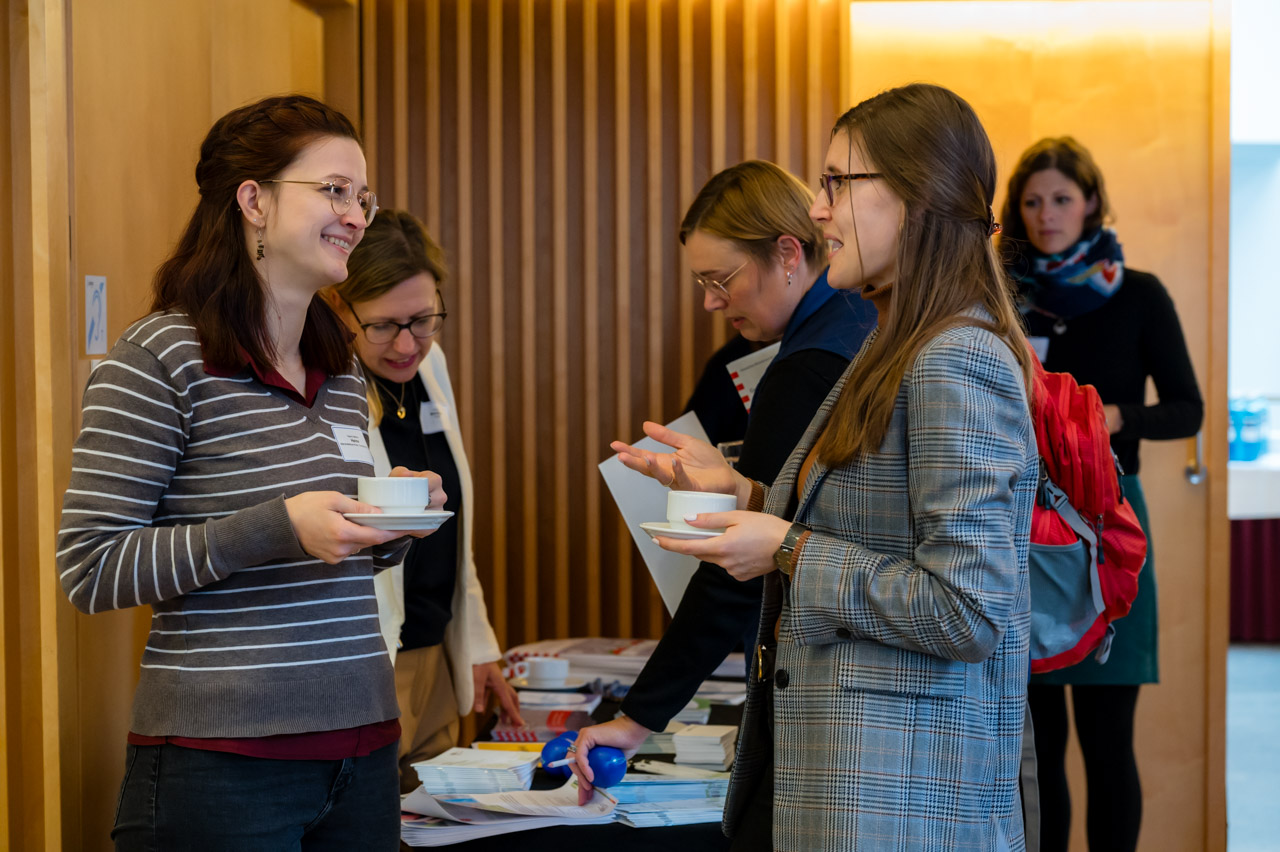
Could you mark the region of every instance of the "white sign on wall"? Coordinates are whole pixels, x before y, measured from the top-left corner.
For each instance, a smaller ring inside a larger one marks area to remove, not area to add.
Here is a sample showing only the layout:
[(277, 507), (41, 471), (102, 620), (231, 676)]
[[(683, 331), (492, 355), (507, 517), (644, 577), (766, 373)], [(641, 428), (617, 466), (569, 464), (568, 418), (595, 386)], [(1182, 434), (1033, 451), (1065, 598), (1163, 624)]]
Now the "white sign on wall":
[(85, 278), (85, 355), (103, 355), (107, 353), (106, 310), (106, 276), (87, 276)]

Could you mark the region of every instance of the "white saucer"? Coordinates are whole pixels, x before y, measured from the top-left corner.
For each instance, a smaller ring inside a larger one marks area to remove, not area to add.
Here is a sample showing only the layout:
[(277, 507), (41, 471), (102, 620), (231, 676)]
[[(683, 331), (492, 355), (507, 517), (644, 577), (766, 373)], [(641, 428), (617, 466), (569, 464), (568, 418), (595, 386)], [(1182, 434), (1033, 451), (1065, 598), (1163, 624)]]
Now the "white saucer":
[(429, 510), (420, 513), (400, 514), (380, 513), (344, 513), (344, 517), (354, 523), (387, 531), (406, 531), (435, 530), (455, 514), (451, 511)]
[(539, 691), (576, 691), (587, 684), (587, 680), (580, 677), (568, 676), (559, 686), (549, 686), (540, 680), (536, 686), (532, 684), (524, 677), (511, 678), (508, 683), (515, 688)]
[(707, 529), (698, 529), (679, 527), (673, 527), (669, 522), (647, 522), (639, 524), (641, 528), (652, 537), (662, 536), (682, 540), (690, 540), (712, 538), (723, 534), (725, 530)]

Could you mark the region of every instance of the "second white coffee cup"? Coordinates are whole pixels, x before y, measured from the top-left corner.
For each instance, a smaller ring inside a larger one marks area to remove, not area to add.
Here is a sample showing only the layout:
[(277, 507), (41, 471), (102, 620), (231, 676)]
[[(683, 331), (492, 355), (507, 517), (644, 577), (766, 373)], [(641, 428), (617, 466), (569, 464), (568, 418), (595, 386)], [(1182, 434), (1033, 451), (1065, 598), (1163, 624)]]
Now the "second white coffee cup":
[(708, 513), (731, 511), (736, 508), (737, 500), (736, 495), (688, 491), (672, 491), (668, 493), (667, 510), (667, 520), (672, 529), (695, 529), (684, 520), (686, 516)]
[(516, 677), (524, 678), (529, 687), (563, 687), (569, 673), (569, 660), (561, 658), (532, 656), (516, 663), (513, 667), (513, 671)]
[(426, 508), (430, 499), (430, 481), (425, 477), (364, 477), (357, 480), (357, 500), (379, 507), (387, 514), (421, 514)]

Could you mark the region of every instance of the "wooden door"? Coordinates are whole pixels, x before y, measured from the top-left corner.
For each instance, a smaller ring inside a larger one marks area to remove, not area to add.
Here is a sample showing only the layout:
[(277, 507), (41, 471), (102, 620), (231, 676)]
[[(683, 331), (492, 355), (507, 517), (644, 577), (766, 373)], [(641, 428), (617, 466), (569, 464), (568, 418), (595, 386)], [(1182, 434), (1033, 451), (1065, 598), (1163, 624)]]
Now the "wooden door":
[[(85, 349), (82, 309), (84, 275), (107, 277), (107, 341), (111, 342), (148, 308), (152, 274), (174, 245), (197, 200), (194, 172), (200, 142), (215, 119), (235, 107), (272, 93), (301, 92), (328, 99), (358, 122), (358, 11), (355, 0), (117, 0), (111, 3), (70, 3), (70, 42), (72, 242), (71, 302), (77, 314), (74, 388), (67, 389), (75, 412), (92, 363)], [(71, 642), (59, 652), (67, 688), (62, 699), (64, 849), (107, 850), (119, 785), (139, 657), (149, 629), (149, 608), (74, 616)]]
[[(1042, 136), (1071, 134), (1091, 148), (1105, 175), (1128, 262), (1158, 275), (1173, 295), (1207, 407), (1205, 447), (1224, 448), (1222, 413), (1225, 409), (1226, 99), (1225, 5), (1211, 0), (1128, 2), (855, 2), (851, 4), (849, 68), (853, 103), (887, 87), (913, 81), (935, 82), (953, 88), (973, 104), (991, 135), (1004, 180), (1023, 149)], [(1225, 848), (1224, 735), (1226, 616), (1225, 458), (1211, 451), (1207, 484), (1191, 485), (1184, 474), (1190, 445), (1180, 442), (1143, 442), (1141, 474), (1149, 502), (1158, 569), (1162, 683), (1141, 690), (1136, 738), (1145, 802), (1141, 848), (1153, 850)], [(1072, 758), (1074, 818), (1072, 849), (1085, 849), (1083, 779), (1077, 751)]]

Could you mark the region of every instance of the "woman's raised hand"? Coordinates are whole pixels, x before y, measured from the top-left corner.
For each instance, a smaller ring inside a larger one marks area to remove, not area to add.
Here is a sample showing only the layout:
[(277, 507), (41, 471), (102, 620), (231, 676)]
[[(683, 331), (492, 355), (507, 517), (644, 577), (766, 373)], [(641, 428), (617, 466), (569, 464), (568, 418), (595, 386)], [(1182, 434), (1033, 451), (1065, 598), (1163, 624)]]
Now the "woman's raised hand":
[(738, 495), (738, 507), (745, 507), (751, 491), (750, 481), (732, 469), (718, 450), (708, 443), (672, 430), (658, 423), (647, 421), (642, 425), (646, 436), (675, 449), (674, 453), (655, 453), (618, 441), (612, 442), (610, 446), (619, 456), (619, 460), (629, 468), (653, 478), (663, 485), (673, 489)]

